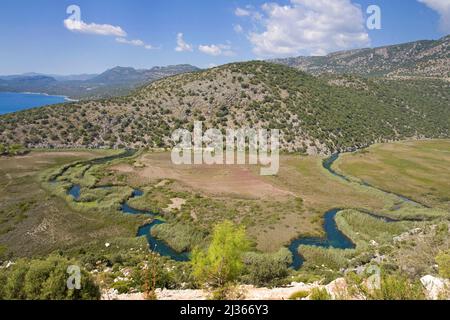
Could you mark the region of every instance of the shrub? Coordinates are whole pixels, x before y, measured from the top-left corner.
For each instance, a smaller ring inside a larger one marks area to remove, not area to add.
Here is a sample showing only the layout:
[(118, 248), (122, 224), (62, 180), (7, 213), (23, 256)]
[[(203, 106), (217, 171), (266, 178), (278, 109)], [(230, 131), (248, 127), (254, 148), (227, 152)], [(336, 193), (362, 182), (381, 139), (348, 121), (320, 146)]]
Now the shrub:
[(310, 300), (331, 300), (331, 297), (328, 293), (326, 289), (322, 288), (314, 288), (311, 292), (310, 296)]
[(132, 283), (129, 281), (116, 281), (112, 286), (112, 288), (117, 290), (119, 294), (124, 294), (129, 293), (129, 292), (132, 287)]
[(249, 283), (261, 286), (270, 285), (268, 286), (276, 285), (276, 282), (288, 276), (289, 268), (292, 262), (292, 256), (288, 249), (284, 248), (276, 253), (271, 254), (247, 253), (244, 257), (244, 262), (246, 266), (246, 274), (244, 278), (248, 280)]
[(3, 245), (0, 244), (0, 264), (3, 258), (4, 260), (7, 252), (7, 247)]
[(391, 275), (383, 276), (381, 280), (381, 288), (373, 290), (373, 292), (369, 293), (369, 299), (380, 300), (425, 300), (426, 298), (424, 292), (423, 287), (420, 282), (416, 281), (411, 281), (406, 277), (402, 275), (395, 274)]
[(7, 279), (0, 280), (1, 284), (3, 280), (2, 290), (0, 293), (0, 298), (5, 299), (36, 300), (77, 300), (100, 299), (100, 292), (98, 287), (88, 273), (83, 269), (81, 273), (81, 290), (72, 290), (67, 288), (67, 283), (68, 275), (67, 270), (68, 266), (76, 264), (74, 262), (58, 256), (50, 256), (44, 260), (19, 260), (2, 275)]
[(440, 252), (436, 258), (436, 263), (438, 264), (439, 268), (439, 274), (444, 278), (450, 279), (450, 251), (446, 251), (448, 252)]
[(2, 155), (11, 156), (22, 155), (26, 153), (27, 151), (23, 146), (18, 144), (14, 144), (10, 145), (0, 144), (0, 156)]
[(310, 294), (310, 292), (308, 291), (300, 291), (293, 293), (289, 298), (289, 300), (301, 300), (308, 297)]
[(6, 299), (5, 298), (5, 288), (7, 281), (6, 275), (2, 272), (1, 274), (0, 272), (0, 300)]
[(155, 226), (151, 231), (152, 236), (164, 241), (173, 249), (177, 252), (181, 253), (190, 251), (196, 246), (203, 242), (206, 237), (206, 234), (194, 227), (188, 224), (184, 223), (166, 223)]

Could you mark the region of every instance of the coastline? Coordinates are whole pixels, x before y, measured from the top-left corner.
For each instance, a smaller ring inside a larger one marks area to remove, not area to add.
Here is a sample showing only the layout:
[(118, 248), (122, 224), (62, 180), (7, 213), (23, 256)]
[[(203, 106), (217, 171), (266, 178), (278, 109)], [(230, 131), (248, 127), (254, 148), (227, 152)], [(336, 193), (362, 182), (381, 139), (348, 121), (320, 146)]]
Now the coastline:
[(4, 115), (22, 111), (42, 107), (75, 102), (79, 101), (69, 97), (61, 95), (51, 95), (46, 93), (26, 92), (0, 92), (0, 111), (0, 115)]
[(15, 94), (19, 94), (34, 95), (38, 95), (52, 97), (58, 97), (63, 98), (68, 102), (78, 102), (79, 100), (68, 97), (70, 96), (60, 95), (53, 95), (45, 93), (33, 92), (0, 92), (0, 93)]

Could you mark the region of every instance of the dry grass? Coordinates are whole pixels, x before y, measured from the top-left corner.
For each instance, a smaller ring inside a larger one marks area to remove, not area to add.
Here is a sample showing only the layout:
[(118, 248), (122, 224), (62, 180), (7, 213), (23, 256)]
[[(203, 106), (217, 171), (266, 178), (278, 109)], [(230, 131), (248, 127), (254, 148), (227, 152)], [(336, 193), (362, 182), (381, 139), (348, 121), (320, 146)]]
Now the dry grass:
[(185, 165), (179, 166), (173, 164), (170, 157), (170, 153), (147, 153), (137, 160), (138, 166), (133, 166), (129, 164), (122, 164), (112, 167), (112, 170), (128, 174), (134, 174), (140, 183), (156, 183), (161, 180), (166, 179), (176, 180), (192, 189), (202, 191), (206, 194), (213, 196), (231, 196), (235, 198), (242, 198), (263, 199), (270, 196), (279, 199), (292, 195), (288, 191), (275, 187), (271, 184), (264, 181), (260, 176), (253, 174), (252, 169), (248, 166), (241, 166), (217, 165), (213, 166), (203, 165)]

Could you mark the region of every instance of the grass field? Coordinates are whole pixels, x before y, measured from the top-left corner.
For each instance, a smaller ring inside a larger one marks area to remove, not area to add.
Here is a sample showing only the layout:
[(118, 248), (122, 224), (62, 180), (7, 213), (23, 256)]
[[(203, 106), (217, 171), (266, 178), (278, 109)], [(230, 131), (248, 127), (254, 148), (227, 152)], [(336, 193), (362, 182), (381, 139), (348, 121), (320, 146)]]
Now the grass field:
[(62, 250), (79, 245), (86, 245), (91, 242), (101, 242), (118, 237), (134, 237), (137, 227), (141, 223), (135, 219), (118, 215), (100, 215), (94, 212), (84, 212), (73, 210), (64, 199), (53, 195), (41, 186), (40, 176), (48, 170), (55, 170), (72, 162), (107, 156), (113, 151), (62, 151), (58, 152), (36, 151), (20, 157), (0, 157), (0, 244), (3, 248), (3, 255), (12, 255), (16, 257), (28, 257), (38, 255), (45, 255), (55, 250)]
[(374, 145), (363, 152), (342, 155), (335, 166), (341, 172), (367, 182), (379, 188), (403, 195), (430, 206), (450, 211), (450, 140), (433, 140), (431, 141), (415, 141)]

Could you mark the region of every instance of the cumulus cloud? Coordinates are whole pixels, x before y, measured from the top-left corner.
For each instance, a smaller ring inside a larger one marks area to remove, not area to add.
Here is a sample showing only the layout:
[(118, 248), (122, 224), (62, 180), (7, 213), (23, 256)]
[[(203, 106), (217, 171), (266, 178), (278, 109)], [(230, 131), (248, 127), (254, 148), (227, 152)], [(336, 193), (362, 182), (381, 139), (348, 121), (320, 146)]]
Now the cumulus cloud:
[(235, 54), (232, 50), (231, 46), (229, 45), (219, 44), (217, 45), (214, 44), (210, 45), (200, 45), (198, 49), (199, 49), (199, 51), (212, 56), (222, 56), (220, 55), (227, 56), (232, 56)]
[(138, 39), (134, 40), (129, 40), (125, 38), (116, 38), (116, 40), (118, 43), (131, 45), (133, 46), (142, 47), (148, 50), (154, 49), (153, 45), (147, 44), (141, 40)]
[(187, 51), (191, 52), (193, 51), (193, 47), (192, 45), (185, 42), (183, 33), (178, 33), (177, 36), (177, 47), (174, 49), (178, 52), (183, 52)]
[(74, 32), (97, 35), (110, 36), (124, 37), (128, 34), (119, 26), (115, 26), (107, 24), (86, 23), (80, 20), (80, 21), (72, 19), (64, 19), (64, 25), (69, 31)]
[(448, 33), (450, 32), (450, 1), (448, 0), (417, 0), (420, 2), (424, 4), (433, 10), (437, 12), (440, 16), (440, 27), (443, 32)]
[(351, 0), (290, 0), (290, 5), (280, 5), (276, 3), (263, 3), (259, 30), (249, 34), (249, 39), (256, 55), (263, 57), (297, 55), (324, 55), (332, 51), (347, 49), (370, 45), (369, 36), (365, 28), (365, 19), (361, 7), (352, 3)]

